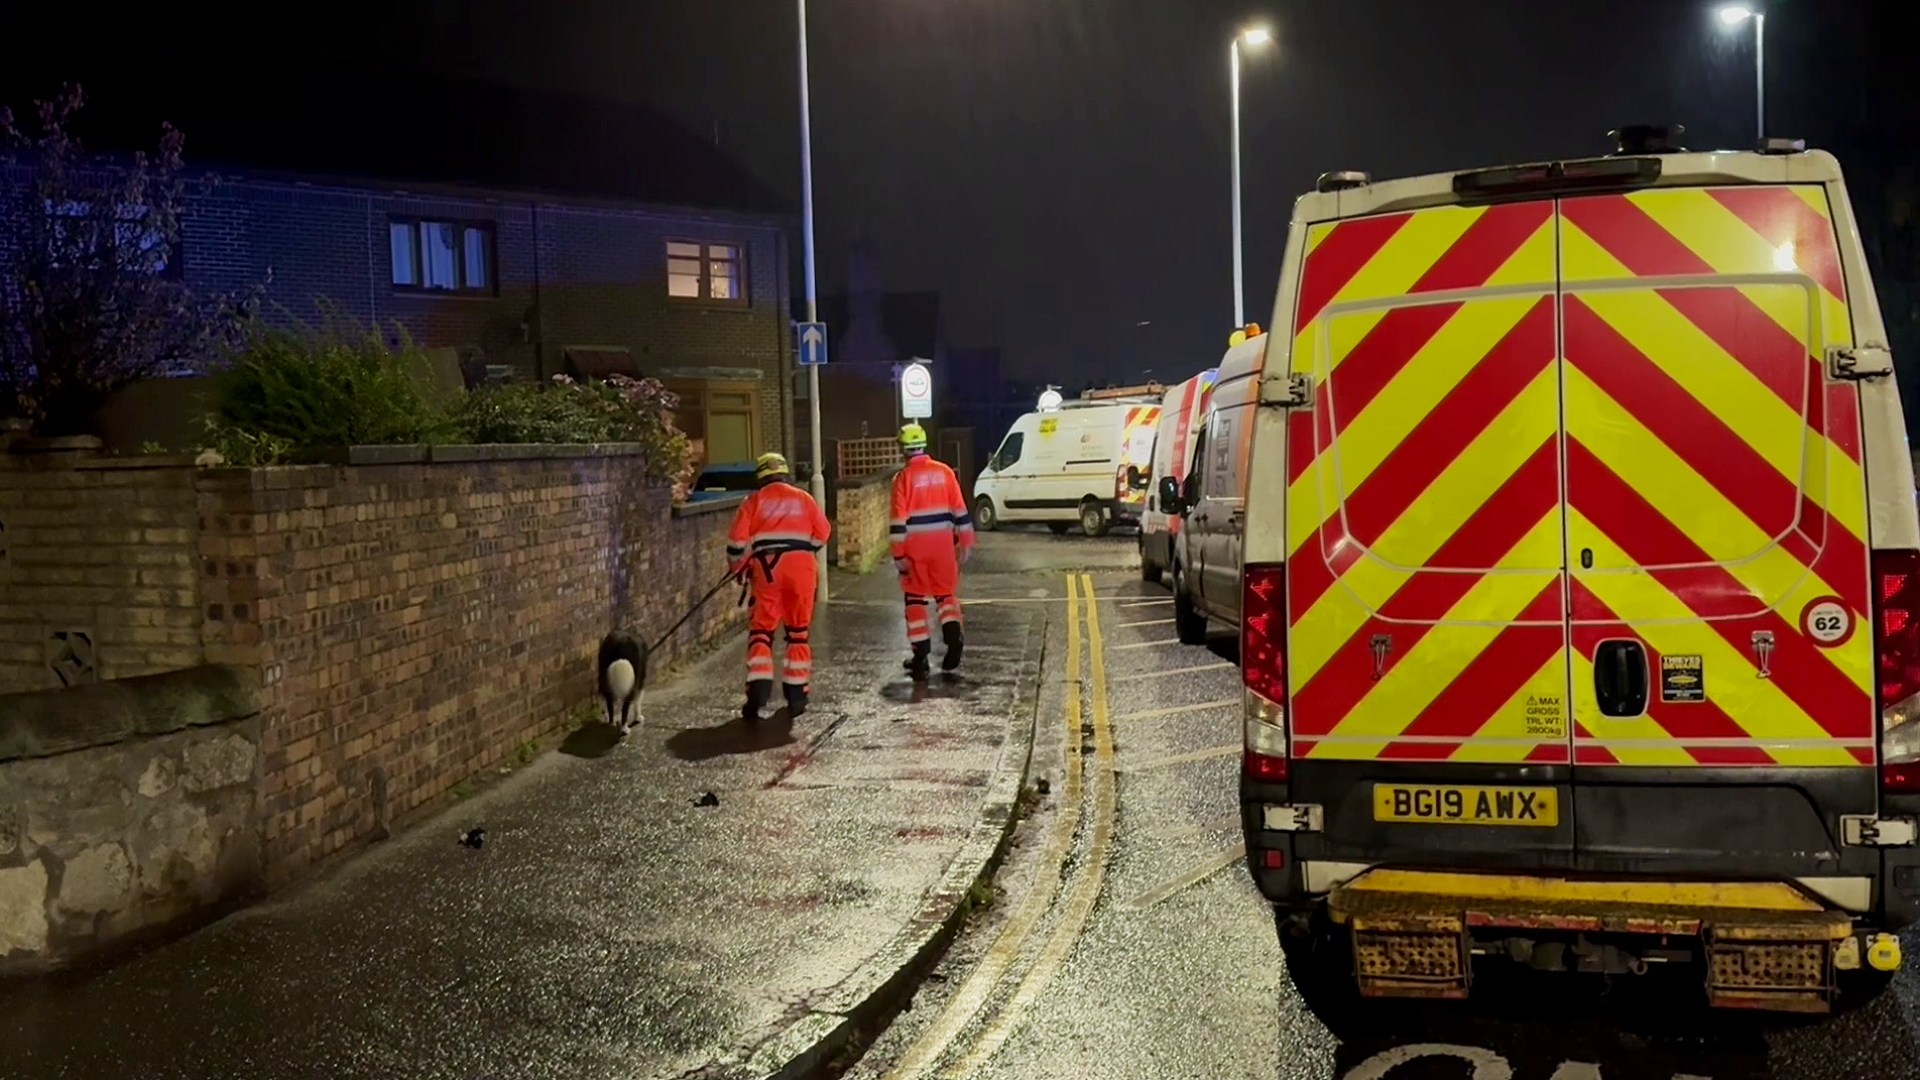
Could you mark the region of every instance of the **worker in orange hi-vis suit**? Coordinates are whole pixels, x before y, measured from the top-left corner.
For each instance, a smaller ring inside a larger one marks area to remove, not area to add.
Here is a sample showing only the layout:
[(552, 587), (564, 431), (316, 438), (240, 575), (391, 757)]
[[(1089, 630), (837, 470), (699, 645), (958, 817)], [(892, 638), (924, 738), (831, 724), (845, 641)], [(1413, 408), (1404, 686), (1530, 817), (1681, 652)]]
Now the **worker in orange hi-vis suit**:
[(929, 678), (930, 628), (929, 607), (935, 605), (946, 647), (942, 669), (951, 673), (960, 666), (964, 642), (958, 593), (960, 568), (969, 559), (977, 538), (961, 486), (953, 470), (927, 454), (927, 435), (921, 426), (911, 422), (902, 429), (900, 438), (907, 465), (894, 479), (891, 501), (891, 549), (905, 596), (907, 634), (912, 653), (904, 665), (916, 682)]
[(776, 629), (785, 624), (786, 656), (782, 681), (789, 717), (798, 717), (807, 708), (812, 662), (809, 634), (818, 583), (816, 556), (831, 536), (831, 524), (809, 493), (792, 483), (788, 462), (778, 453), (761, 454), (756, 467), (757, 490), (744, 501), (733, 519), (727, 551), (734, 572), (748, 577), (752, 598), (747, 657), (746, 701), (741, 715), (749, 723), (756, 722), (771, 698), (774, 672), (773, 641)]

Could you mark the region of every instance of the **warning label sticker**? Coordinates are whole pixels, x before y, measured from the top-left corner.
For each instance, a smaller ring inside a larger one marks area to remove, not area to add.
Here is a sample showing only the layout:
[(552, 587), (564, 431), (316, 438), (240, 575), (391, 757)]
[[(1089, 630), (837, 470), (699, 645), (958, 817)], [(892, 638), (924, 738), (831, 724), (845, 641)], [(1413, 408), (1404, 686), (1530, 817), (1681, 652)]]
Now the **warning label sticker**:
[(1564, 738), (1568, 735), (1563, 703), (1560, 695), (1534, 694), (1527, 697), (1525, 708), (1525, 732), (1527, 736), (1556, 739)]
[(1661, 698), (1663, 702), (1673, 703), (1702, 702), (1706, 700), (1704, 685), (1704, 667), (1702, 655), (1666, 655), (1661, 657)]

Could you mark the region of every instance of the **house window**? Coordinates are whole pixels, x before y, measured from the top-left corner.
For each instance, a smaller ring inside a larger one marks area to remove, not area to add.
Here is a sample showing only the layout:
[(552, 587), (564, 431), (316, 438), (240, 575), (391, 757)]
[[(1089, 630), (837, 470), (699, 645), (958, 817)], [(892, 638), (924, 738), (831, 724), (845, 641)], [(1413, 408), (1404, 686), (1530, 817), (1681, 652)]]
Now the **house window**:
[(396, 289), (491, 295), (495, 293), (494, 234), (491, 224), (420, 220), (395, 220), (390, 223), (391, 277)]
[(747, 303), (743, 251), (738, 245), (669, 240), (666, 244), (668, 294), (671, 298), (725, 304), (743, 304)]
[(178, 279), (183, 275), (179, 239), (169, 240), (162, 228), (148, 221), (148, 207), (140, 205), (118, 205), (111, 214), (100, 212), (98, 205), (84, 200), (69, 200), (57, 205), (49, 201), (45, 205), (52, 220), (49, 241), (55, 266), (66, 256), (78, 253), (85, 259), (107, 262), (124, 272), (149, 274), (165, 279)]

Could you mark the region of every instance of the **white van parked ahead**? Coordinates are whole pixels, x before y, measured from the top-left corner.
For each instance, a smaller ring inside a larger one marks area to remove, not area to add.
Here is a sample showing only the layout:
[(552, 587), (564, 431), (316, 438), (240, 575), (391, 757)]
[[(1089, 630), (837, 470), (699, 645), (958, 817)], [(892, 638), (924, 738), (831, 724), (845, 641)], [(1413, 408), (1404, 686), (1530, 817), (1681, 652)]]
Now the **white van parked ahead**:
[(1189, 470), (1196, 435), (1202, 430), (1219, 369), (1213, 367), (1170, 388), (1164, 398), (1153, 441), (1151, 459), (1152, 469), (1140, 528), (1139, 541), (1142, 575), (1146, 581), (1159, 582), (1173, 563), (1173, 545), (1182, 527), (1182, 517), (1165, 512), (1151, 481), (1161, 477), (1173, 477), (1177, 489)]
[(1017, 419), (975, 483), (974, 519), (979, 529), (992, 530), (1004, 522), (1043, 522), (1059, 534), (1077, 525), (1088, 537), (1104, 535), (1115, 523), (1137, 523), (1144, 504), (1145, 488), (1133, 480), (1149, 470), (1153, 434), (1160, 411), (1159, 392), (1111, 399), (1066, 401), (1053, 409), (1029, 413)]

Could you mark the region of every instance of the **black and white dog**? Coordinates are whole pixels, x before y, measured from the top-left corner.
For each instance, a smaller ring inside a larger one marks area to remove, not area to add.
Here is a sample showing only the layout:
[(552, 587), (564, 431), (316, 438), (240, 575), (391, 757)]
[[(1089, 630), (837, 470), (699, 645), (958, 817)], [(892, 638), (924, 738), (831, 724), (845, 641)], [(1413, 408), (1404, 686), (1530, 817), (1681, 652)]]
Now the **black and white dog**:
[(604, 637), (600, 645), (598, 663), (598, 691), (604, 705), (607, 723), (623, 736), (644, 720), (641, 708), (646, 683), (649, 651), (645, 643), (626, 633), (617, 630)]

